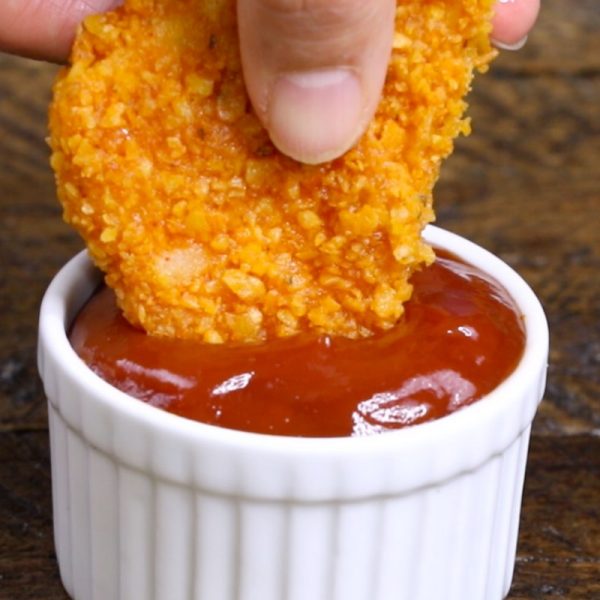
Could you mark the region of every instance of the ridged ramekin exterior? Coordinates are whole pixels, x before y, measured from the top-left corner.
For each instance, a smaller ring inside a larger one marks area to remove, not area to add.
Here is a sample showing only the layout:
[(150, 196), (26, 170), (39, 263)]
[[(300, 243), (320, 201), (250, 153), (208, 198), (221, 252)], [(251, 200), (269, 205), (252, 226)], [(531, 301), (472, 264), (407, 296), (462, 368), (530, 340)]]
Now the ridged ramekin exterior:
[(548, 343), (547, 327), (539, 304), (529, 289), (506, 265), (459, 237), (431, 228), (427, 234), (433, 242), (485, 269), (505, 285), (523, 312), (528, 338), (525, 357), (515, 373), (486, 399), (439, 421), (369, 438), (309, 439), (283, 438), (230, 431), (188, 421), (133, 400), (97, 378), (76, 356), (66, 340), (65, 328), (99, 281), (85, 256), (76, 257), (57, 277), (44, 300), (40, 325), (39, 365), (49, 403), (55, 538), (61, 575), (67, 592), (77, 600), (500, 600), (507, 594), (512, 577), (530, 425), (544, 388)]

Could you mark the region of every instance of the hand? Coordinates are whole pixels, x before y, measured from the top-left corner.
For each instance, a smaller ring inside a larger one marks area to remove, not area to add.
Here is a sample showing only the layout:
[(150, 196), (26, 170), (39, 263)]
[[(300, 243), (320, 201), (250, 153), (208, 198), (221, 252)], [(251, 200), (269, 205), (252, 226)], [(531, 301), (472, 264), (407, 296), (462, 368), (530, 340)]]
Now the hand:
[[(395, 0), (238, 0), (240, 39), (246, 83), (254, 108), (276, 144), (284, 153), (307, 163), (318, 163), (340, 156), (354, 144), (372, 118), (379, 100), (392, 42)], [(60, 62), (67, 58), (77, 24), (88, 14), (106, 11), (120, 4), (120, 0), (0, 0), (0, 49), (30, 57)], [(499, 47), (516, 49), (522, 45), (538, 14), (540, 0), (498, 0), (493, 25), (493, 39)]]

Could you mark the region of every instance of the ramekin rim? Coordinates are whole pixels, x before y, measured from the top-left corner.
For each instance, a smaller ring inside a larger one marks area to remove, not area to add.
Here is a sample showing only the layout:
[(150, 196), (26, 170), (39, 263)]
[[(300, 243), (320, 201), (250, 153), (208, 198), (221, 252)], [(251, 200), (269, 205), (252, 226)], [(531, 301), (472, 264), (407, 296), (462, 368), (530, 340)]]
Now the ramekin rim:
[[(64, 265), (51, 282), (44, 297), (40, 311), (40, 352), (50, 352), (61, 356), (61, 365), (67, 375), (84, 389), (92, 392), (94, 397), (114, 410), (128, 413), (148, 426), (164, 430), (177, 431), (177, 435), (221, 443), (227, 446), (280, 453), (307, 454), (370, 454), (389, 449), (390, 445), (406, 445), (417, 437), (437, 438), (452, 429), (468, 431), (488, 413), (498, 410), (496, 405), (508, 395), (522, 393), (523, 386), (546, 366), (539, 361), (546, 360), (549, 341), (548, 325), (541, 304), (525, 280), (501, 259), (478, 245), (452, 232), (430, 225), (425, 230), (424, 234), (428, 241), (447, 250), (488, 273), (506, 289), (522, 313), (526, 335), (526, 342), (522, 358), (513, 372), (498, 386), (483, 398), (460, 410), (436, 420), (381, 434), (365, 436), (329, 437), (297, 437), (255, 433), (224, 428), (195, 421), (159, 409), (132, 397), (116, 388), (101, 378), (80, 359), (68, 341), (67, 331), (70, 324), (64, 295), (76, 283), (68, 280), (72, 272), (92, 264), (84, 249)], [(492, 273), (484, 263), (489, 261), (494, 268)]]

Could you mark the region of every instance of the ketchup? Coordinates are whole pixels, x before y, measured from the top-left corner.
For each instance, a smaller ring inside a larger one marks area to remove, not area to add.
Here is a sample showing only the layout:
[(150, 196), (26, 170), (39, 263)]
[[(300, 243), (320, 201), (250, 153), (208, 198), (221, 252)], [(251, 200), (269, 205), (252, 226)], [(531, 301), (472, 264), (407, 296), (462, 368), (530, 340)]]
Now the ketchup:
[(128, 324), (117, 308), (112, 290), (101, 286), (84, 307), (71, 327), (70, 340), (76, 352), (99, 376), (128, 394), (161, 409), (205, 423), (233, 429), (269, 434), (296, 436), (327, 437), (376, 434), (436, 419), (469, 405), (495, 388), (514, 370), (523, 353), (525, 337), (522, 321), (508, 292), (481, 271), (440, 250), (434, 264), (413, 275), (414, 292), (399, 323), (393, 329), (359, 340), (305, 334), (248, 345), (212, 345), (200, 342), (152, 337)]

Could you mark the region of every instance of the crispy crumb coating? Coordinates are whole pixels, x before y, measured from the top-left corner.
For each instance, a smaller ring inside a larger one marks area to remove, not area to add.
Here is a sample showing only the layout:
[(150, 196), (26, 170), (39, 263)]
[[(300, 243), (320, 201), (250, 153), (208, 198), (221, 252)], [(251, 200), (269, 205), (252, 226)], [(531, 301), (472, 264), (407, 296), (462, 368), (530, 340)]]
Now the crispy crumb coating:
[(87, 18), (77, 37), (69, 67), (60, 72), (50, 112), (52, 160), (65, 219), (81, 233), (96, 264), (103, 270), (127, 319), (154, 335), (199, 339), (214, 343), (257, 340), (309, 330), (351, 337), (366, 336), (396, 324), (411, 293), (410, 274), (433, 259), (433, 251), (420, 239), (423, 226), (433, 220), (432, 191), (442, 159), (451, 152), (456, 135), (469, 133), (465, 99), (475, 68), (483, 70), (494, 54), (489, 42), (491, 0), (399, 0), (393, 51), (381, 103), (374, 120), (356, 147), (337, 160), (318, 166), (305, 166), (286, 157), (274, 148), (251, 108), (242, 81), (234, 0), (127, 0), (125, 6), (107, 14)]

